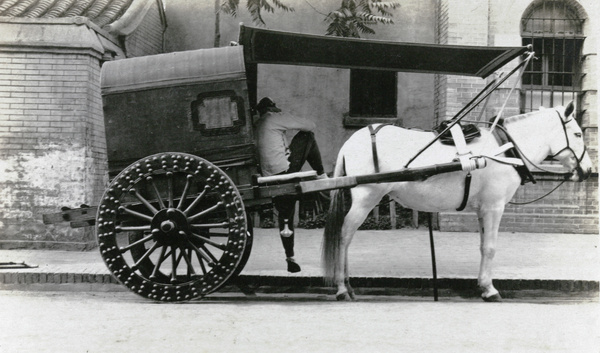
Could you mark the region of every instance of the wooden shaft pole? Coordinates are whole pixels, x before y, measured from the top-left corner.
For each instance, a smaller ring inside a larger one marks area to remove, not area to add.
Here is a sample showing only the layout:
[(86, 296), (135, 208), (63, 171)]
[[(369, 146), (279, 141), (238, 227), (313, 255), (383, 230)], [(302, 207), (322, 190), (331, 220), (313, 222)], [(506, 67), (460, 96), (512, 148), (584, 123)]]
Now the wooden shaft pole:
[(435, 250), (433, 234), (433, 230), (432, 213), (430, 212), (429, 211), (428, 216), (429, 235), (432, 263), (433, 283), (434, 297), (434, 301), (438, 301), (438, 296), (437, 275), (436, 261), (435, 254)]

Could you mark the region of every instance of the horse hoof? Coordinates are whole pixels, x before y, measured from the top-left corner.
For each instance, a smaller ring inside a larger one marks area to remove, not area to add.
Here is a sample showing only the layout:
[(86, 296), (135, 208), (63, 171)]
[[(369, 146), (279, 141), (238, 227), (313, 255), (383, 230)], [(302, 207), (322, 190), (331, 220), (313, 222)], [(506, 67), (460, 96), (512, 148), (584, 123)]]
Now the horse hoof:
[(351, 301), (355, 300), (353, 298), (348, 292), (344, 292), (336, 295), (336, 300), (339, 301)]
[(499, 293), (497, 293), (489, 297), (482, 297), (482, 299), (486, 302), (502, 302), (502, 298)]

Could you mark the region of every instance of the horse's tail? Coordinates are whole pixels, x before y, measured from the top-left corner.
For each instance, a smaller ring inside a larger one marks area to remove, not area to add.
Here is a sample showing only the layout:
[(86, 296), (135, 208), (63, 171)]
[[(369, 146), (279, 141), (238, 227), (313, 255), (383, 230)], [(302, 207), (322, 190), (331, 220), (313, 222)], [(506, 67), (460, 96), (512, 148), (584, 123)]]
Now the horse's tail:
[[(333, 285), (336, 266), (338, 262), (341, 239), (341, 234), (343, 222), (346, 214), (346, 203), (351, 203), (351, 195), (348, 189), (336, 189), (331, 192), (330, 205), (327, 219), (324, 230), (324, 235), (322, 249), (322, 264), (324, 272), (324, 280), (327, 285)], [(345, 163), (343, 154), (340, 153), (336, 162), (336, 166), (334, 172), (334, 177), (340, 177), (345, 175)]]

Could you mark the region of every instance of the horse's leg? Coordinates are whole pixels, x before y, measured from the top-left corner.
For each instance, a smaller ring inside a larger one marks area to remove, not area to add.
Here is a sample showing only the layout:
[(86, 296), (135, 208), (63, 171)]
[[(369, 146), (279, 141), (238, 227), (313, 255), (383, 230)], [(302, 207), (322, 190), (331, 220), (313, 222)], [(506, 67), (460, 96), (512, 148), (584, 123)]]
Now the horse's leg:
[(478, 285), (482, 292), (482, 297), (484, 301), (501, 301), (501, 297), (499, 293), (493, 285), (492, 280), (492, 272), (493, 260), (495, 255), (498, 235), (498, 230), (501, 218), (504, 211), (504, 206), (496, 206), (498, 207), (484, 208), (479, 211), (478, 216), (480, 231), (480, 247), (481, 257), (480, 270), (478, 278)]
[(354, 290), (351, 286), (349, 280), (348, 260), (348, 254), (346, 251), (345, 268), (345, 278), (344, 282), (347, 289), (348, 294), (351, 300), (355, 300), (355, 294)]
[(359, 227), (364, 221), (371, 210), (383, 196), (386, 192), (381, 187), (369, 185), (371, 186), (359, 186), (352, 189), (352, 204), (350, 209), (344, 219), (339, 247), (339, 251), (338, 262), (335, 267), (334, 281), (337, 287), (336, 300), (352, 300), (354, 296), (352, 288), (348, 285), (348, 249), (352, 239)]

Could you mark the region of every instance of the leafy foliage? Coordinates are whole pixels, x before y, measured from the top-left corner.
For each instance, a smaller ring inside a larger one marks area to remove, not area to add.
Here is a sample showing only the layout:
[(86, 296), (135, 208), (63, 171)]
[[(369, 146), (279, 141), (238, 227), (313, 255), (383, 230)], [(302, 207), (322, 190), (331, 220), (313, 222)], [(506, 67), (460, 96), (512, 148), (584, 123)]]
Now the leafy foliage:
[(375, 32), (370, 26), (377, 23), (386, 24), (394, 24), (391, 18), (393, 15), (390, 11), (400, 6), (399, 2), (376, 0), (342, 0), (340, 6), (337, 10), (331, 12), (326, 16), (325, 21), (329, 23), (326, 34), (335, 36), (359, 38), (361, 33), (366, 34), (374, 34)]
[[(250, 14), (255, 25), (262, 26), (266, 25), (261, 14), (265, 12), (274, 13), (275, 7), (288, 12), (293, 12), (294, 10), (291, 6), (287, 6), (280, 0), (246, 0), (246, 7)], [(226, 13), (236, 17), (238, 12), (240, 0), (227, 0), (221, 5), (221, 9)]]

